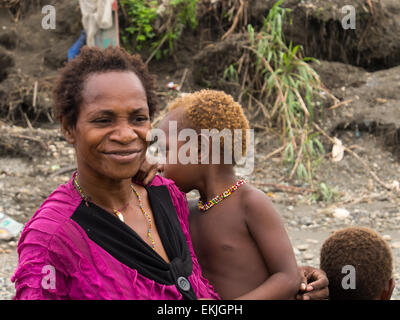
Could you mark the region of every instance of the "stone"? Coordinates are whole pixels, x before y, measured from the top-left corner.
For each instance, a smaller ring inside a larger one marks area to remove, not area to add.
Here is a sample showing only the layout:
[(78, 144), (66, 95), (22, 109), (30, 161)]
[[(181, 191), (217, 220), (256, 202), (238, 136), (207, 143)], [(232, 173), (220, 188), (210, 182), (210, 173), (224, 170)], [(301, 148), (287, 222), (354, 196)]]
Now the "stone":
[(312, 224), (312, 219), (309, 217), (305, 217), (301, 219), (301, 223), (304, 225), (308, 226)]
[(16, 247), (17, 246), (17, 242), (15, 241), (11, 241), (8, 243), (10, 247)]
[(343, 219), (343, 220), (349, 217), (350, 216), (350, 212), (347, 210), (343, 208), (335, 208), (332, 213), (333, 217), (337, 218), (338, 219)]
[(385, 234), (385, 235), (382, 236), (382, 238), (386, 241), (391, 241), (392, 239), (390, 235)]
[(300, 244), (302, 245), (298, 245), (297, 248), (297, 249), (301, 251), (305, 251), (308, 250), (309, 246), (308, 244)]
[(391, 244), (391, 247), (395, 249), (400, 249), (400, 242), (395, 242)]
[(310, 253), (305, 253), (307, 254), (304, 254), (303, 258), (306, 260), (312, 260), (314, 257), (314, 255)]

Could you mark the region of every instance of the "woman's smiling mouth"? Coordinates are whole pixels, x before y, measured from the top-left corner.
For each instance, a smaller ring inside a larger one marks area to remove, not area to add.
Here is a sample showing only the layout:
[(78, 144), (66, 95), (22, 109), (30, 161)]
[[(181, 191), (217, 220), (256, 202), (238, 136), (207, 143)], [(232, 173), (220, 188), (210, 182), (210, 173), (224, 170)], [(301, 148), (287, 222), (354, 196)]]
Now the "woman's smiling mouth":
[(135, 159), (141, 154), (142, 150), (113, 150), (115, 151), (111, 151), (103, 152), (105, 155), (114, 161), (122, 163), (127, 163), (131, 162)]

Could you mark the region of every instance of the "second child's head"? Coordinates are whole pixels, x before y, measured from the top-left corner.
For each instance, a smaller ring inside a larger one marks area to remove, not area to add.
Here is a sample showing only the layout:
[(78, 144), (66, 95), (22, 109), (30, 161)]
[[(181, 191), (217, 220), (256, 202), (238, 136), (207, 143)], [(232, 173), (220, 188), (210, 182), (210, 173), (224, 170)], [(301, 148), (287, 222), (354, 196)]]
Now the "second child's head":
[(331, 300), (390, 300), (395, 284), (392, 274), (393, 268), (391, 250), (387, 243), (375, 232), (367, 228), (357, 227), (351, 227), (336, 232), (329, 237), (324, 243), (321, 249), (320, 258), (320, 268), (326, 272), (329, 282), (329, 294)]
[[(191, 190), (208, 164), (234, 167), (234, 154), (239, 148), (240, 156), (245, 155), (246, 143), (246, 130), (250, 127), (240, 104), (234, 101), (233, 97), (221, 91), (211, 90), (202, 90), (176, 99), (168, 105), (168, 112), (166, 116), (160, 123), (158, 127), (166, 133), (166, 140), (167, 162), (164, 166), (164, 175), (174, 181), (182, 191), (187, 192)], [(234, 140), (235, 130), (241, 134), (240, 146), (237, 145), (238, 139)], [(231, 153), (229, 157), (225, 155), (227, 150)], [(171, 141), (176, 141), (176, 145), (171, 145)], [(187, 133), (194, 133), (194, 137)], [(230, 161), (225, 161), (228, 157)]]

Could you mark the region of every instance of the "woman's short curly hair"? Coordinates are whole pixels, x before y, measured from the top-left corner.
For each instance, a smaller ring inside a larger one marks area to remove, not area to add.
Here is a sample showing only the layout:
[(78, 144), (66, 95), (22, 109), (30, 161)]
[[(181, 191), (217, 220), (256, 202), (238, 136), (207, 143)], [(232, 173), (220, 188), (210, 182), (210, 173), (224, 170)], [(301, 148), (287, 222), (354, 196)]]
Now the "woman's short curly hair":
[(152, 118), (158, 107), (158, 98), (156, 92), (156, 82), (154, 77), (149, 72), (146, 66), (139, 55), (131, 55), (125, 49), (110, 47), (103, 49), (85, 46), (74, 60), (68, 62), (64, 68), (60, 70), (60, 73), (53, 90), (54, 110), (55, 115), (58, 119), (65, 118), (69, 126), (74, 127), (78, 118), (80, 107), (83, 101), (82, 93), (85, 80), (92, 74), (113, 71), (131, 71), (135, 73), (142, 83), (146, 93), (150, 117)]
[[(242, 129), (242, 155), (246, 153), (247, 139), (246, 131), (249, 127), (248, 121), (240, 104), (234, 100), (232, 96), (222, 91), (205, 89), (185, 95), (172, 101), (168, 106), (168, 112), (178, 108), (183, 108), (184, 112), (184, 117), (183, 121), (187, 127), (195, 130), (200, 133), (202, 128), (210, 130), (216, 129), (220, 132), (225, 129), (229, 130), (233, 133), (235, 129)], [(221, 151), (224, 147), (224, 139), (220, 140)]]
[[(324, 243), (321, 249), (320, 256), (320, 268), (326, 272), (329, 282), (329, 291), (330, 299), (335, 300), (372, 300), (377, 298), (383, 290), (388, 281), (391, 279), (393, 270), (391, 250), (387, 243), (374, 231), (370, 229), (361, 227), (350, 227), (336, 232), (329, 237)], [(342, 282), (347, 273), (342, 273), (343, 267), (347, 265), (353, 266), (355, 270), (355, 289), (343, 289)]]

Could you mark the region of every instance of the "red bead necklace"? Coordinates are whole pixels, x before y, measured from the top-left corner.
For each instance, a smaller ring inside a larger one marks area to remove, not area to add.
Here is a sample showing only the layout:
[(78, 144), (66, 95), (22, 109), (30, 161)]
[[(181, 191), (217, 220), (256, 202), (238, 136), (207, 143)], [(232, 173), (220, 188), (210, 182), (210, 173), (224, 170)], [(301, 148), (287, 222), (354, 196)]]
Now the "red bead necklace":
[(246, 183), (246, 181), (242, 179), (241, 179), (228, 189), (210, 200), (208, 202), (204, 203), (200, 200), (199, 199), (198, 206), (199, 210), (203, 212), (205, 212), (215, 205), (217, 204), (228, 197), (242, 185)]

